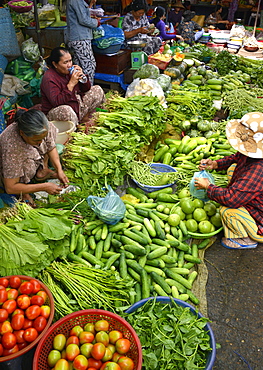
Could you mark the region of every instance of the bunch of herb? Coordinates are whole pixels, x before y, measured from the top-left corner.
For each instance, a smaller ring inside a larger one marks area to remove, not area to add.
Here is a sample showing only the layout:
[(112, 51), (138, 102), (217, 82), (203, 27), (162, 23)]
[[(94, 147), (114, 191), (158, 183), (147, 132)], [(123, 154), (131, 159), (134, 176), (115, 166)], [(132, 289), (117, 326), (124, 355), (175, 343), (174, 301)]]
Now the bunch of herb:
[(70, 181), (77, 185), (86, 192), (86, 196), (91, 194), (96, 195), (106, 183), (110, 185), (114, 188), (123, 184), (127, 170), (127, 166), (141, 150), (144, 145), (150, 143), (154, 137), (159, 135), (164, 130), (165, 124), (165, 119), (164, 110), (157, 97), (139, 96), (128, 98), (123, 98), (112, 94), (107, 101), (108, 112), (102, 112), (98, 113), (97, 122), (98, 126), (93, 134), (87, 135), (80, 133), (72, 133), (73, 140), (67, 146), (63, 159)]
[(116, 271), (110, 270), (103, 270), (91, 267), (78, 263), (67, 262), (66, 260), (61, 262), (54, 262), (39, 275), (40, 280), (49, 288), (54, 297), (56, 312), (59, 318), (65, 315), (79, 310), (95, 308), (108, 310), (116, 312), (116, 307), (129, 304), (129, 292), (134, 282), (122, 279)]
[(214, 60), (214, 66), (220, 75), (223, 76), (228, 74), (230, 70), (237, 70), (238, 68), (238, 59), (239, 57), (230, 53), (226, 50), (224, 50), (217, 54), (217, 55), (215, 59)]
[(21, 275), (35, 276), (58, 257), (66, 257), (69, 251), (69, 236), (71, 233), (72, 223), (69, 219), (70, 211), (65, 211), (50, 209), (33, 209), (24, 203), (16, 203), (16, 211), (5, 224), (0, 224), (0, 272), (1, 276), (12, 275), (16, 274)]
[(250, 75), (251, 79), (251, 83), (256, 85), (261, 88), (263, 87), (263, 63), (262, 59), (252, 59), (246, 58), (242, 56), (238, 58), (238, 69)]
[(210, 48), (203, 44), (199, 44), (195, 44), (195, 45), (191, 47), (190, 48), (189, 52), (198, 52), (198, 56), (197, 58), (201, 61), (203, 61), (204, 58), (211, 58), (215, 56), (216, 54), (217, 53)]
[(203, 317), (199, 318), (198, 315), (192, 312), (189, 307), (184, 307), (177, 305), (172, 298), (170, 304), (165, 304), (158, 302), (154, 299), (150, 299), (142, 306), (132, 313), (122, 315), (133, 327), (140, 339), (143, 355), (143, 361), (142, 370), (152, 370), (156, 369), (169, 370), (182, 370), (205, 369), (208, 355), (211, 351), (210, 341), (210, 337), (205, 327), (209, 320)]

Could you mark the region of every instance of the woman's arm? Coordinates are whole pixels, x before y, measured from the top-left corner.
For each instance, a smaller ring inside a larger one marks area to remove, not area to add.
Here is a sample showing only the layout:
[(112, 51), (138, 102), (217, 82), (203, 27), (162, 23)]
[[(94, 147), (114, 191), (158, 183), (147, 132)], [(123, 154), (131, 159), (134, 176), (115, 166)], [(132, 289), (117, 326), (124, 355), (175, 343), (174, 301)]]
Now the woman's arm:
[(44, 183), (30, 184), (19, 183), (20, 178), (5, 178), (3, 179), (4, 183), (5, 191), (9, 194), (28, 194), (40, 191), (45, 191), (52, 195), (59, 194), (62, 190), (61, 186), (59, 186), (51, 182)]
[(50, 151), (48, 152), (48, 156), (50, 160), (58, 175), (58, 179), (66, 186), (68, 185), (69, 181), (62, 168), (58, 152), (57, 151), (56, 147), (55, 147)]
[(90, 17), (90, 14), (89, 7), (85, 5), (83, 1), (75, 1), (71, 3), (71, 7), (73, 8), (76, 14), (78, 21), (80, 25), (85, 26), (92, 29), (98, 27), (99, 23), (99, 20)]
[(147, 28), (142, 27), (129, 31), (124, 31), (124, 35), (126, 39), (132, 38), (133, 37), (139, 34), (140, 33), (144, 34), (148, 34), (149, 32), (149, 30)]

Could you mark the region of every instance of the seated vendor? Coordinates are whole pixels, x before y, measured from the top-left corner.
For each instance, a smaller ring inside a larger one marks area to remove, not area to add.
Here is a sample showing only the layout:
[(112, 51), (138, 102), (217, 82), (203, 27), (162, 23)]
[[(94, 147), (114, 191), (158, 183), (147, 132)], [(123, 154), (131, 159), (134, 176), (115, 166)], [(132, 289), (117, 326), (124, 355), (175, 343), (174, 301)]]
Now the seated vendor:
[(47, 62), (49, 68), (44, 74), (41, 84), (42, 110), (47, 116), (49, 120), (66, 121), (72, 121), (76, 126), (81, 122), (85, 122), (90, 119), (90, 114), (103, 104), (105, 100), (105, 95), (101, 87), (97, 85), (91, 87), (91, 85), (88, 79), (85, 83), (80, 82), (83, 76), (83, 71), (78, 65), (74, 65), (74, 70), (71, 74), (69, 70), (72, 66), (72, 57), (68, 50), (62, 47), (58, 47), (52, 50)]
[[(60, 193), (63, 186), (68, 186), (68, 179), (62, 169), (55, 142), (57, 133), (56, 127), (48, 121), (44, 113), (38, 110), (31, 109), (25, 112), (21, 110), (18, 113), (14, 123), (8, 126), (0, 135), (0, 186), (4, 188), (5, 192), (9, 194), (20, 195), (23, 199), (28, 201), (33, 204), (30, 194), (35, 192), (42, 191), (55, 195)], [(41, 182), (50, 178), (56, 178), (60, 180), (61, 186), (51, 182)], [(48, 168), (48, 163), (49, 159), (55, 171)], [(38, 183), (31, 183), (31, 179), (35, 179)]]
[(155, 25), (155, 26), (160, 32), (160, 34), (158, 36), (163, 40), (170, 40), (174, 39), (183, 41), (183, 38), (179, 35), (170, 35), (166, 33), (166, 26), (164, 21), (165, 17), (165, 10), (163, 7), (159, 6), (157, 8), (156, 6), (154, 13), (155, 17), (150, 21), (150, 23)]
[(176, 29), (180, 23), (182, 19), (183, 13), (185, 9), (184, 5), (180, 2), (177, 2), (173, 5), (172, 3), (172, 7), (168, 14), (168, 22), (169, 24), (172, 23), (173, 27)]
[(182, 36), (184, 40), (187, 44), (192, 45), (201, 37), (203, 33), (203, 29), (202, 28), (199, 24), (192, 20), (192, 19), (195, 15), (195, 11), (186, 10), (183, 14), (183, 21), (179, 24), (178, 29), (178, 33)]
[(160, 38), (158, 37), (151, 36), (155, 29), (155, 27), (150, 28), (150, 24), (146, 14), (148, 7), (147, 3), (143, 0), (133, 0), (131, 4), (125, 9), (128, 13), (124, 16), (122, 24), (122, 28), (124, 32), (125, 38), (124, 47), (128, 49), (130, 48), (127, 43), (127, 41), (134, 41), (141, 40), (147, 42), (146, 46), (142, 49), (146, 54), (150, 55), (155, 53), (161, 48), (162, 42)]
[(205, 21), (205, 23), (207, 26), (211, 26), (211, 25), (215, 27), (224, 30), (222, 29), (226, 29), (226, 25), (230, 23), (229, 22), (228, 20), (223, 20), (222, 16), (221, 15), (223, 9), (221, 5), (220, 7), (210, 14)]

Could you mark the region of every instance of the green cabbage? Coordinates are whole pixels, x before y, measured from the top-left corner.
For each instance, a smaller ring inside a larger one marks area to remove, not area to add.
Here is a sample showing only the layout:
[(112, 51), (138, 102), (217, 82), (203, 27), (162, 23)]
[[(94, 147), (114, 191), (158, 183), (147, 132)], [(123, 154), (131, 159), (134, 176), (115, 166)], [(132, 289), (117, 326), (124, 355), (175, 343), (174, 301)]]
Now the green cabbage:
[(158, 78), (157, 76), (157, 81), (161, 87), (162, 87), (163, 91), (167, 91), (171, 83), (171, 77), (167, 75), (163, 74), (161, 74)]
[(160, 74), (159, 68), (157, 66), (150, 64), (144, 64), (134, 73), (133, 78), (134, 79), (138, 78), (143, 79), (149, 78), (153, 79), (157, 79)]

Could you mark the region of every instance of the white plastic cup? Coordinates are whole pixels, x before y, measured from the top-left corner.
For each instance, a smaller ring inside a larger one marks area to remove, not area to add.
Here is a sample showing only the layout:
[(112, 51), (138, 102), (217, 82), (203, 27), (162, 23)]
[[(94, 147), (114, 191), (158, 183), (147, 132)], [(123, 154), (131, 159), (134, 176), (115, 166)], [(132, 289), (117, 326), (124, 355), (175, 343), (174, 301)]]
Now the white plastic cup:
[[(88, 82), (87, 81), (87, 78), (84, 74), (81, 79), (80, 78), (79, 82), (84, 83)], [(74, 70), (74, 66), (73, 66), (68, 69), (70, 74), (72, 74)]]

